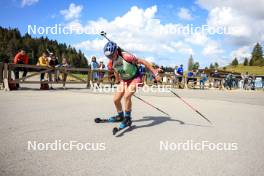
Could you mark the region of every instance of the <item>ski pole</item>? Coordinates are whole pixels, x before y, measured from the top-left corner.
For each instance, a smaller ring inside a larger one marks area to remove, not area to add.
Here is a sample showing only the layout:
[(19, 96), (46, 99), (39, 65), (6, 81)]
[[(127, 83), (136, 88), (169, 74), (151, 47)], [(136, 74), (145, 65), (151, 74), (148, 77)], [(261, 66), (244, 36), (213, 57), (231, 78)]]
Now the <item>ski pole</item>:
[(112, 41), (106, 36), (106, 32), (102, 31), (101, 31), (100, 35), (107, 39), (108, 41)]
[(158, 108), (146, 101), (139, 97), (135, 95), (133, 95), (134, 97), (140, 100), (146, 104), (147, 104), (152, 107), (159, 111), (168, 116), (170, 116), (170, 115), (159, 108)]
[(188, 106), (202, 117), (208, 122), (211, 124), (213, 123), (200, 112), (191, 105), (176, 93), (170, 89), (168, 90), (172, 93), (183, 102)]

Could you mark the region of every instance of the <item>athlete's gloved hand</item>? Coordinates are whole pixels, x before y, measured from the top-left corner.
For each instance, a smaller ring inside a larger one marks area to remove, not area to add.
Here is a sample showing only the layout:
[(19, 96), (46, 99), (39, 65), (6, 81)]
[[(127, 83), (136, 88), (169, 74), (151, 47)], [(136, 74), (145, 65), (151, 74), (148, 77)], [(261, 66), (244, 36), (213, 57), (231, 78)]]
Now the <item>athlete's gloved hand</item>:
[(155, 76), (153, 76), (156, 82), (161, 82), (161, 78), (159, 74), (162, 70), (163, 72), (163, 70), (159, 68), (155, 70), (154, 75)]

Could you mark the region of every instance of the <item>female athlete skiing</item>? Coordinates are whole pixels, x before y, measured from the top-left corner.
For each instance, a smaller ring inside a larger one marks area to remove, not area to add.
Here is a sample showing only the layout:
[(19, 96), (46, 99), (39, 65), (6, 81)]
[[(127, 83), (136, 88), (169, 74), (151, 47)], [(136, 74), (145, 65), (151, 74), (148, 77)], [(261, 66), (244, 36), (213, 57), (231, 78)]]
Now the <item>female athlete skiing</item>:
[[(120, 82), (117, 88), (117, 90), (114, 96), (114, 103), (117, 111), (117, 115), (109, 118), (108, 121), (111, 122), (121, 122), (118, 129), (122, 129), (126, 127), (131, 125), (131, 118), (132, 104), (131, 99), (133, 95), (136, 91), (138, 85), (143, 84), (142, 80), (142, 76), (140, 73), (137, 65), (141, 64), (145, 66), (149, 70), (152, 72), (156, 80), (159, 82), (160, 78), (158, 74), (158, 69), (154, 69), (150, 63), (144, 59), (138, 58), (131, 54), (122, 50), (115, 42), (109, 41), (104, 47), (104, 52), (105, 56), (109, 59), (109, 69), (114, 71), (115, 76), (117, 81)], [(121, 101), (124, 96), (124, 112), (122, 106)]]

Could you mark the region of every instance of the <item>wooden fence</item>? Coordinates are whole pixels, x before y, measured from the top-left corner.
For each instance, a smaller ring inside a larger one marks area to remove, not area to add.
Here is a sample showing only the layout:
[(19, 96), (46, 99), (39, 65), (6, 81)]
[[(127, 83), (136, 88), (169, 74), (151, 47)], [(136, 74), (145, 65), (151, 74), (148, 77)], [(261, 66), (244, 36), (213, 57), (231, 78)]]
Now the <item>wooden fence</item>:
[[(109, 71), (105, 70), (92, 70), (88, 68), (57, 67), (55, 68), (40, 66), (32, 65), (16, 64), (4, 63), (0, 63), (0, 83), (4, 89), (8, 91), (10, 85), (15, 84), (40, 84), (44, 83), (51, 84), (62, 84), (64, 88), (68, 84), (86, 84), (86, 88), (90, 88), (92, 83), (113, 84), (115, 83), (109, 78)], [(169, 85), (175, 88), (199, 88), (199, 83), (201, 79), (200, 77), (191, 77), (191, 81), (187, 84), (188, 77), (180, 76), (176, 76), (173, 74), (164, 73), (160, 75), (163, 79), (162, 85)], [(57, 73), (64, 78), (60, 80), (49, 79), (44, 81), (38, 80), (27, 80), (30, 78), (37, 76), (41, 74), (55, 74)], [(213, 87), (212, 83), (218, 80), (219, 84), (216, 88), (223, 89), (223, 78), (215, 78), (209, 77), (209, 78), (205, 87), (208, 88)], [(16, 69), (21, 70), (26, 70), (29, 72), (26, 76), (16, 79), (12, 76), (12, 72)], [(151, 85), (156, 84), (156, 85), (161, 83), (156, 83), (150, 74), (145, 74), (143, 77), (144, 84)], [(105, 75), (96, 80), (94, 78), (94, 73), (101, 74)], [(70, 78), (74, 78), (76, 80), (68, 79)], [(81, 73), (85, 73), (82, 77)], [(66, 77), (67, 79), (63, 79)]]

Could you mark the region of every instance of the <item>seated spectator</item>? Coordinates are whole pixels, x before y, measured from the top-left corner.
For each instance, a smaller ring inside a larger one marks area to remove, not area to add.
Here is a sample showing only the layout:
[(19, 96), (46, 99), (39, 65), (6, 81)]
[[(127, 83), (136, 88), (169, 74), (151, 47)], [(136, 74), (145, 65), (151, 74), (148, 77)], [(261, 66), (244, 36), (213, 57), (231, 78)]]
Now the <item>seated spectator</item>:
[[(49, 81), (53, 81), (52, 76), (53, 73), (54, 75), (54, 80), (57, 81), (58, 79), (58, 75), (56, 74), (58, 74), (56, 70), (55, 71), (55, 66), (56, 68), (59, 64), (58, 60), (55, 54), (54, 53), (50, 53), (50, 56), (48, 58), (49, 64), (49, 68), (50, 66), (53, 70), (54, 71), (49, 72)], [(53, 89), (52, 85), (52, 83), (50, 88)]]
[[(14, 64), (29, 64), (29, 59), (24, 49), (21, 49), (16, 55), (13, 61)], [(23, 77), (26, 77), (27, 73), (27, 69), (26, 68), (16, 67), (14, 70), (15, 79), (19, 79), (19, 72), (22, 71), (23, 71)], [(16, 85), (17, 89), (18, 88), (20, 87), (18, 83)]]
[(191, 79), (192, 80), (194, 79), (192, 78), (194, 74), (192, 70), (188, 72), (187, 75), (187, 85)]
[(105, 70), (105, 63), (104, 65), (103, 60), (100, 60), (100, 62), (98, 66), (99, 70), (103, 71), (101, 73), (100, 71), (99, 74), (99, 78), (101, 81), (104, 77), (104, 74), (106, 73), (103, 72)]
[[(47, 66), (47, 68), (49, 64), (47, 55), (44, 51), (42, 54), (43, 55), (39, 57), (37, 64), (39, 66)], [(45, 73), (41, 73), (40, 77), (40, 81), (44, 81)]]

